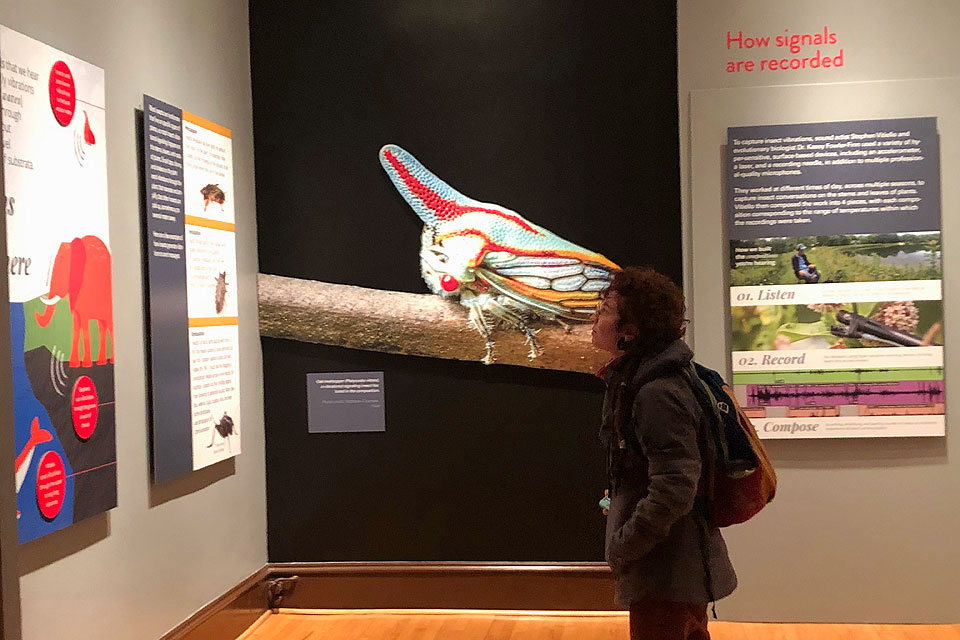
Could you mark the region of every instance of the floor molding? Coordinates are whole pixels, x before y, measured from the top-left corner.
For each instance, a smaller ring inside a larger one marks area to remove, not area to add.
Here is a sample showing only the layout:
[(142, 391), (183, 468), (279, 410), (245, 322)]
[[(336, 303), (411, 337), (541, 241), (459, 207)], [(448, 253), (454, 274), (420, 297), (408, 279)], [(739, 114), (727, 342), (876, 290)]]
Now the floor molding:
[(229, 590), (200, 609), (194, 614), (163, 636), (159, 640), (234, 640), (259, 620), (268, 609), (267, 583), (270, 575), (270, 566), (266, 565)]
[(270, 565), (271, 578), (298, 576), (296, 587), (283, 598), (283, 608), (322, 609), (396, 609), (571, 610), (604, 611), (614, 609), (614, 581), (608, 567), (602, 563), (501, 563), (441, 562), (364, 562), (360, 563), (276, 563)]
[(270, 584), (278, 580), (296, 578), (293, 587), (284, 591), (281, 602), (284, 611), (297, 610), (475, 610), (564, 611), (602, 612), (612, 610), (614, 584), (609, 569), (601, 563), (358, 562), (334, 562), (330, 563), (270, 563), (204, 607), (164, 636), (160, 640), (234, 640), (265, 615), (271, 603)]

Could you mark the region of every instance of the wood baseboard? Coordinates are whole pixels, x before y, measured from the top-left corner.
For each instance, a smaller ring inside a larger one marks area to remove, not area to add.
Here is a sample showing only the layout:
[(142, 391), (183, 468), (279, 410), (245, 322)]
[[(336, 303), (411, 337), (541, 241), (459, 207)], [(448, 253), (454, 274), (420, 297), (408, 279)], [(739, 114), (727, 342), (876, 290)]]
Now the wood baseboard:
[(266, 565), (163, 636), (160, 640), (234, 640), (266, 612), (271, 603), (269, 587), (271, 581), (297, 576), (296, 586), (283, 594), (282, 607), (297, 609), (467, 609), (474, 610), (607, 611), (612, 609), (614, 585), (609, 569), (603, 563), (582, 563), (566, 564), (438, 562), (335, 562), (331, 563), (272, 563)]
[(609, 569), (602, 563), (561, 564), (438, 562), (338, 562), (334, 563), (272, 563), (266, 565), (163, 636), (160, 640), (234, 640), (268, 610), (270, 601), (269, 584), (272, 580), (297, 576), (296, 587), (283, 595), (282, 606), (286, 608), (326, 609), (495, 609), (604, 611), (612, 609), (614, 584)]
[(422, 609), (608, 610), (613, 607), (614, 582), (607, 565), (598, 563), (555, 564), (438, 562), (390, 562), (386, 563), (286, 563), (269, 565), (274, 577), (299, 576), (297, 587), (283, 601), (283, 606), (293, 608)]
[(268, 603), (267, 585), (270, 572), (269, 565), (266, 565), (240, 583), (203, 607), (183, 622), (160, 638), (160, 640), (235, 640), (267, 611)]

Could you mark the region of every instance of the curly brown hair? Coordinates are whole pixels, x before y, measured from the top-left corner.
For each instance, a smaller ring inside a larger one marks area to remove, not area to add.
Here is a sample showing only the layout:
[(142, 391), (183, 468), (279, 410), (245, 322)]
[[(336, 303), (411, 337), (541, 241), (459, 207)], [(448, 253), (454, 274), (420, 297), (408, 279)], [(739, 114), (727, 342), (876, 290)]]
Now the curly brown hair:
[(616, 293), (618, 297), (618, 328), (631, 324), (638, 328), (638, 344), (646, 348), (658, 348), (679, 339), (685, 334), (686, 310), (683, 292), (670, 278), (648, 267), (626, 267), (616, 273), (612, 282), (605, 292), (605, 296)]

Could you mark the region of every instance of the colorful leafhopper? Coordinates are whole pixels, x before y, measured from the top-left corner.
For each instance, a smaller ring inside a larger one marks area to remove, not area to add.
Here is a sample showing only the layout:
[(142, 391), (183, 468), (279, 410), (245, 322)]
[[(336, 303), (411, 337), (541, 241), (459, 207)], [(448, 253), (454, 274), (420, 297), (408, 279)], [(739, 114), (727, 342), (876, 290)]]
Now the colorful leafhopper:
[(380, 161), (396, 188), (424, 223), (421, 239), (420, 259), (422, 276), (432, 292), (448, 299), (457, 300), (469, 310), (470, 323), (484, 339), (486, 351), (483, 361), (488, 364), (494, 361), (493, 331), (499, 326), (523, 332), (531, 359), (543, 352), (536, 339), (537, 325), (544, 322), (587, 322), (596, 308), (603, 290), (607, 288), (618, 266), (602, 255), (570, 242), (531, 222), (512, 210), (466, 197), (438, 178), (406, 151), (396, 145), (386, 145), (380, 151)]

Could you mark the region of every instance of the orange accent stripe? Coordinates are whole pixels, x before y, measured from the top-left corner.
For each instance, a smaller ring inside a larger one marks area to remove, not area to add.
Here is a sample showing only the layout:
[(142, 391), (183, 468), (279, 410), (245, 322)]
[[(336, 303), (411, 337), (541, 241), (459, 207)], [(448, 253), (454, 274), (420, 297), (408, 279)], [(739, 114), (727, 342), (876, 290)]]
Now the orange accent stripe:
[(599, 301), (599, 298), (592, 300), (567, 300), (562, 303), (564, 307), (577, 308), (585, 308), (596, 307)]
[(584, 301), (589, 301), (595, 304), (599, 301), (599, 296), (590, 292), (557, 292), (538, 289), (533, 289), (530, 294), (531, 296), (560, 303), (565, 303), (579, 300)]
[(235, 225), (236, 224), (197, 216), (185, 215), (184, 220), (185, 224), (226, 231), (235, 232)]
[(221, 125), (212, 122), (201, 117), (186, 111), (182, 111), (182, 119), (185, 121), (190, 122), (227, 138), (232, 138), (231, 134), (231, 130)]
[(238, 317), (216, 317), (212, 318), (189, 318), (188, 325), (191, 328), (205, 327), (224, 326), (238, 325)]

